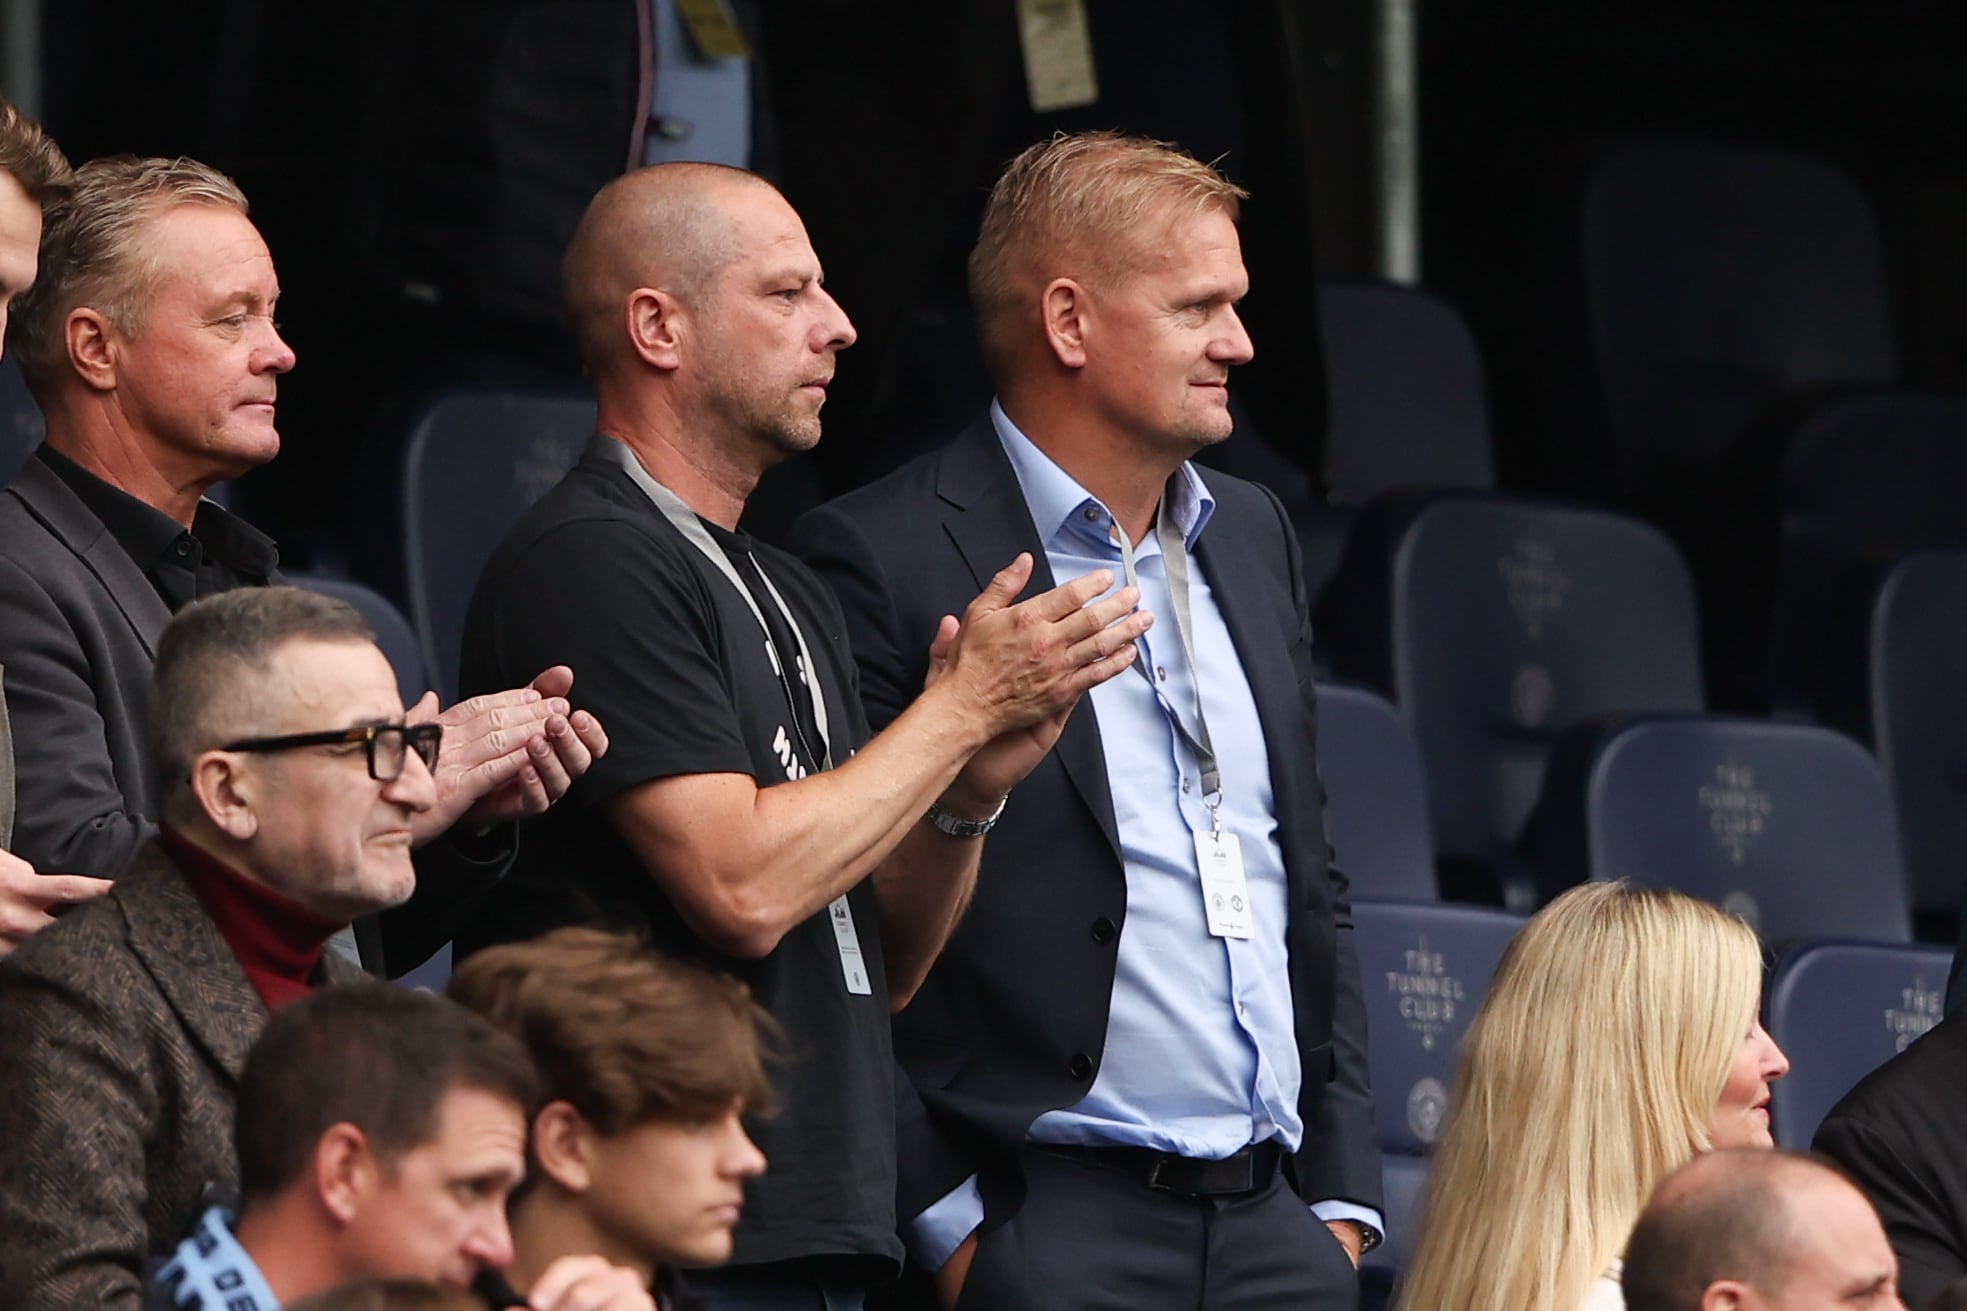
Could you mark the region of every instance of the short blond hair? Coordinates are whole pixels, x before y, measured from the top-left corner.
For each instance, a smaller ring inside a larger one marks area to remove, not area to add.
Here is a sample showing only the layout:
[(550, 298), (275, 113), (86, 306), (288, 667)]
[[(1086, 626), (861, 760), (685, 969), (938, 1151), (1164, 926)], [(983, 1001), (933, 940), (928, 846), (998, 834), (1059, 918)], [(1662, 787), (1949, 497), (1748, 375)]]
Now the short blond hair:
[(15, 302), (12, 320), (13, 341), (23, 378), (43, 402), (68, 365), (63, 328), (71, 311), (82, 305), (96, 309), (125, 334), (138, 331), (160, 272), (144, 241), (146, 229), (161, 214), (180, 205), (212, 205), (249, 214), (247, 198), (233, 180), (204, 164), (185, 158), (144, 158), (126, 155), (93, 160), (72, 171), (66, 192), (45, 207), (36, 283)]
[(1021, 317), (1036, 325), (1036, 295), (1052, 277), (1109, 278), (1125, 270), (1127, 260), (1142, 247), (1141, 224), (1163, 215), (1173, 221), (1217, 210), (1236, 220), (1247, 192), (1172, 143), (1102, 131), (1056, 136), (1025, 149), (1006, 168), (991, 191), (968, 267), (969, 285), (984, 355), (1001, 381)]
[(1410, 1311), (1495, 1307), (1521, 1311), (1576, 1311), (1593, 1282), (1623, 1250), (1637, 1215), (1661, 1178), (1710, 1146), (1709, 1127), (1731, 1067), (1757, 1018), (1763, 970), (1760, 940), (1741, 919), (1679, 893), (1599, 881), (1568, 890), (1535, 916), (1513, 939), (1465, 1039), (1447, 1116), (1417, 1220), (1418, 1246), (1400, 1291), (1399, 1306)]

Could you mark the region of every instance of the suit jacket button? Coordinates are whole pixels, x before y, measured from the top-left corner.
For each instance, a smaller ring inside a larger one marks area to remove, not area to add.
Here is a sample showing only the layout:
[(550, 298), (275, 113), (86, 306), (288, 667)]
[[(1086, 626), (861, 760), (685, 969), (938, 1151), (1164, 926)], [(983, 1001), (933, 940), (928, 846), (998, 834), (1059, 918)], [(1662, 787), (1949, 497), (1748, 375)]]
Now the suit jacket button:
[(1096, 943), (1103, 944), (1111, 943), (1115, 939), (1117, 932), (1116, 924), (1110, 918), (1102, 916), (1093, 921), (1090, 929), (1091, 937)]
[(1084, 1053), (1077, 1053), (1072, 1057), (1068, 1067), (1071, 1077), (1078, 1080), (1086, 1079), (1091, 1075), (1093, 1068), (1093, 1063), (1090, 1057)]

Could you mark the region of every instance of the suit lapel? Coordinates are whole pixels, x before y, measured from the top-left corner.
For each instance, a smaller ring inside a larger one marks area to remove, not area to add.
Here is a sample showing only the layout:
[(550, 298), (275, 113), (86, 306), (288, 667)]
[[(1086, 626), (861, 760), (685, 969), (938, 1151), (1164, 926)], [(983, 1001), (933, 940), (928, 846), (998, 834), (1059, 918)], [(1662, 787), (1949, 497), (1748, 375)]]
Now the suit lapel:
[[(1297, 823), (1295, 808), (1281, 803), (1287, 798), (1302, 796), (1294, 764), (1303, 750), (1302, 734), (1308, 730), (1296, 672), (1291, 655), (1294, 635), (1280, 627), (1276, 607), (1266, 604), (1249, 572), (1249, 561), (1267, 558), (1261, 545), (1240, 540), (1242, 527), (1231, 516), (1217, 513), (1198, 541), (1194, 551), (1232, 640), (1258, 712), (1270, 763), (1280, 847), (1287, 855), (1296, 849)], [(1294, 905), (1302, 905), (1300, 861), (1285, 860)]]
[(141, 850), (130, 871), (118, 882), (117, 893), (128, 910), (131, 948), (193, 1038), (233, 1082), (241, 1076), (248, 1052), (266, 1024), (267, 1010), (229, 947), (181, 874), (153, 840)]
[(96, 576), (131, 626), (147, 654), (154, 659), (156, 642), (170, 618), (169, 610), (147, 577), (103, 524), (59, 477), (39, 459), (29, 458), (8, 488), (40, 523)]
[[(1033, 554), (1034, 574), (1023, 596), (1037, 595), (1056, 586), (1047, 556), (1014, 473), (987, 415), (960, 434), (944, 451), (936, 489), (945, 506), (944, 527), (968, 567), (977, 590), (1022, 551)], [(1052, 752), (1096, 820), (1117, 858), (1121, 852), (1094, 706), (1086, 697), (1072, 712)]]

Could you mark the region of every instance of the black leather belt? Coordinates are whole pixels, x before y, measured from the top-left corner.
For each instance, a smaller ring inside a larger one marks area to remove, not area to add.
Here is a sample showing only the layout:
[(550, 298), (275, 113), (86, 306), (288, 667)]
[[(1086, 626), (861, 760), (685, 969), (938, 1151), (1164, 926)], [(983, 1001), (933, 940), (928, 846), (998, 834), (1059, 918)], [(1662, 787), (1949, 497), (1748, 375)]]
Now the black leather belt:
[(1198, 1159), (1136, 1147), (1101, 1147), (1059, 1144), (1031, 1144), (1034, 1151), (1084, 1162), (1129, 1175), (1149, 1189), (1186, 1197), (1229, 1196), (1253, 1192), (1268, 1185), (1277, 1173), (1285, 1152), (1274, 1138), (1249, 1147), (1221, 1160)]

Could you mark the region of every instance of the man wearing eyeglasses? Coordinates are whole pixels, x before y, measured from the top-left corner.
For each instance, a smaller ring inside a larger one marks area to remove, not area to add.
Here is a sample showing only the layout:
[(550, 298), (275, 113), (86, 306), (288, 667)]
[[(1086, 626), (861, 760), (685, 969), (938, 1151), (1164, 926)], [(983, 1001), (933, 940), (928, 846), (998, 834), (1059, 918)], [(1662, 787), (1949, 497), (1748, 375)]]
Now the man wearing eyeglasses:
[(10, 1309), (137, 1306), (144, 1262), (167, 1253), (212, 1199), (236, 1187), (231, 1114), (246, 1056), (273, 1009), (357, 972), (324, 946), (356, 917), (403, 902), (416, 884), (410, 853), (418, 823), (438, 802), (432, 771), (444, 729), (436, 723), (407, 724), (393, 672), (358, 614), (342, 602), (290, 587), (243, 588), (189, 604), (160, 637), (147, 735), (163, 802), (159, 829), (109, 895), (71, 911), (0, 964), (0, 1243), (0, 1305)]
[[(48, 205), (35, 284), (13, 307), (13, 353), (47, 420), (48, 439), (0, 495), (0, 650), (18, 763), (17, 852), (44, 871), (117, 877), (152, 830), (158, 809), (142, 750), (143, 696), (158, 635), (170, 615), (196, 597), (280, 580), (275, 543), (202, 493), (275, 457), (281, 444), (274, 417), (278, 380), (296, 361), (272, 318), (281, 291), (270, 256), (232, 180), (194, 161), (124, 158), (97, 160), (75, 171), (68, 195)], [(449, 732), (432, 803), (412, 822), (425, 882), (418, 906), (442, 909), (491, 883), (510, 857), (509, 844), (468, 842), (497, 822), (545, 810), (606, 746), (592, 713), (569, 714), (570, 670), (555, 668), (522, 685), (438, 713), (434, 696), (415, 708), (416, 719), (441, 719)], [(389, 943), (392, 969), (410, 969), (448, 938), (445, 915), (398, 920), (414, 930)]]

